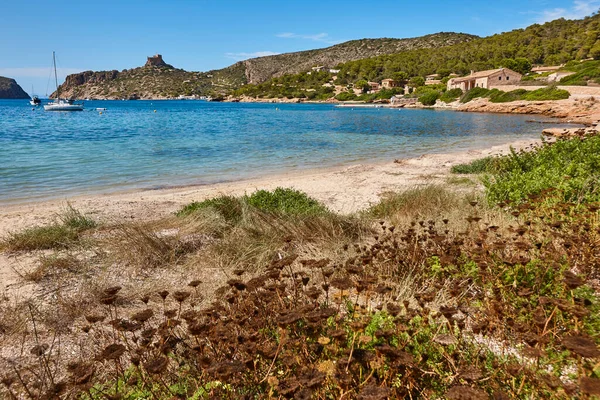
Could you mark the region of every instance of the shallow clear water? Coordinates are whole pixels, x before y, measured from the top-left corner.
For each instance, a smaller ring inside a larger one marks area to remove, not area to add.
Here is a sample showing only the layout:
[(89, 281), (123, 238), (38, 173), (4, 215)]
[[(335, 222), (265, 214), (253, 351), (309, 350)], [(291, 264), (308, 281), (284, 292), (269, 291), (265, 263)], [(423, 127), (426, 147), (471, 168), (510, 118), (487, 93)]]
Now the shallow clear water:
[[(213, 183), (293, 170), (413, 157), (432, 152), (448, 152), (484, 147), (525, 138), (539, 138), (541, 124), (528, 122), (532, 116), (498, 115), (429, 110), (335, 108), (331, 105), (211, 103), (196, 101), (88, 101), (84, 112), (46, 112), (40, 108), (34, 110), (24, 100), (0, 100), (0, 203), (42, 199), (86, 193), (96, 193), (127, 189)], [(108, 109), (101, 114), (95, 109), (100, 107)]]

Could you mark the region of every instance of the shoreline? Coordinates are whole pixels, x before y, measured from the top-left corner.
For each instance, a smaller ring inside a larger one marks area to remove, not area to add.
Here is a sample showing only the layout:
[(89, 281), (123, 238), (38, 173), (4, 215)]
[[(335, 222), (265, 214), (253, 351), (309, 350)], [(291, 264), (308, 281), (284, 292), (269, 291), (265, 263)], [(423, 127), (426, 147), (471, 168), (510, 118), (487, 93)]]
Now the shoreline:
[(415, 158), (360, 163), (306, 170), (292, 171), (239, 180), (210, 184), (151, 189), (138, 189), (90, 195), (82, 194), (55, 199), (2, 205), (0, 211), (0, 237), (29, 227), (50, 223), (68, 204), (102, 223), (122, 219), (130, 221), (148, 221), (168, 216), (186, 204), (221, 195), (231, 195), (238, 196), (261, 189), (272, 190), (278, 187), (291, 187), (304, 192), (322, 202), (333, 211), (345, 214), (356, 212), (377, 202), (385, 191), (398, 191), (428, 184), (447, 184), (451, 166), (491, 155), (505, 153), (512, 147), (519, 149), (541, 143), (541, 139), (522, 139), (484, 148), (445, 153), (428, 153)]

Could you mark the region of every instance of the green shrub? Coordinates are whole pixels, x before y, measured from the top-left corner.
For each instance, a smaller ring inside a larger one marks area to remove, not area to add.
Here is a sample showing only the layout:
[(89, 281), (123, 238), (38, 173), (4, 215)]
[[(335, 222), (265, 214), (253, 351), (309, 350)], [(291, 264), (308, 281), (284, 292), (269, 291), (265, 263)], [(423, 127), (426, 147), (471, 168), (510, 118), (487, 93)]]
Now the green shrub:
[(488, 156), (484, 158), (478, 159), (466, 164), (459, 164), (451, 167), (451, 172), (457, 174), (478, 174), (487, 172), (491, 172), (494, 167), (496, 163), (497, 157)]
[(559, 141), (553, 144), (545, 144), (531, 152), (522, 151), (518, 152), (512, 150), (510, 155), (500, 157), (496, 160), (494, 170), (484, 177), (484, 183), (489, 201), (493, 203), (506, 201), (518, 203), (523, 201), (530, 195), (535, 195), (552, 188), (557, 189), (565, 201), (580, 202), (589, 202), (600, 201), (600, 136), (578, 139)]
[(185, 206), (175, 214), (178, 216), (187, 216), (197, 212), (200, 210), (213, 209), (227, 221), (230, 222), (236, 222), (240, 220), (242, 216), (242, 202), (236, 197), (223, 195), (215, 198), (209, 199), (199, 202), (193, 202)]
[(347, 101), (356, 100), (357, 98), (357, 97), (354, 93), (346, 92), (342, 92), (335, 96), (336, 99), (340, 101)]
[(567, 91), (562, 89), (558, 89), (554, 86), (549, 86), (549, 87), (538, 89), (534, 91), (527, 92), (523, 97), (524, 100), (532, 101), (549, 100), (554, 100), (567, 99), (570, 97), (570, 93)]
[(593, 81), (597, 81), (600, 77), (600, 61), (587, 61), (589, 62), (578, 63), (580, 62), (567, 63), (565, 69), (576, 73), (568, 76), (561, 79), (560, 84), (563, 85), (575, 85), (586, 86), (590, 80)]
[(466, 103), (474, 99), (474, 98), (487, 97), (489, 94), (489, 90), (487, 89), (476, 87), (466, 92), (460, 99), (461, 103)]
[(260, 210), (266, 212), (298, 215), (303, 214), (317, 214), (327, 212), (327, 209), (320, 203), (303, 192), (289, 188), (282, 188), (278, 187), (273, 191), (259, 190), (253, 193), (249, 196), (244, 196), (243, 199), (247, 204)]
[(440, 100), (446, 103), (450, 103), (462, 96), (463, 92), (460, 88), (454, 88), (456, 89), (452, 89), (445, 92), (441, 95)]
[(490, 90), (489, 97), (491, 102), (498, 103), (509, 102), (514, 101), (521, 100), (526, 93), (529, 93), (524, 89), (519, 89), (509, 92), (504, 92), (497, 89)]
[(434, 105), (439, 97), (440, 93), (436, 91), (429, 91), (424, 94), (418, 98), (419, 102), (420, 102), (424, 105)]
[(327, 212), (327, 210), (321, 203), (302, 192), (288, 188), (277, 188), (273, 191), (259, 190), (249, 195), (245, 195), (239, 198), (231, 196), (221, 196), (199, 202), (193, 202), (183, 207), (176, 215), (181, 217), (190, 215), (202, 210), (213, 209), (228, 222), (233, 223), (237, 223), (242, 219), (245, 205), (265, 212), (294, 215), (307, 214), (317, 214)]
[(550, 100), (557, 100), (569, 98), (570, 94), (567, 90), (558, 89), (554, 86), (550, 86), (532, 91), (528, 91), (525, 89), (519, 89), (509, 92), (505, 92), (495, 88), (490, 90), (482, 88), (474, 88), (464, 94), (461, 99), (461, 103), (466, 103), (476, 98), (489, 98), (491, 102), (498, 103), (509, 102), (521, 100), (533, 101)]

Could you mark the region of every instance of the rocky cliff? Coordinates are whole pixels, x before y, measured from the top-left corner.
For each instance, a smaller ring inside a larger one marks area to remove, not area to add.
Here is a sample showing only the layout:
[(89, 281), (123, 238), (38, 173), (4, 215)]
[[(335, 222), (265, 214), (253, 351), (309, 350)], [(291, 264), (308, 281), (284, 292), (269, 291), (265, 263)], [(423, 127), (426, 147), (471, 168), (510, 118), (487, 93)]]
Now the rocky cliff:
[(17, 83), (14, 79), (4, 77), (0, 77), (0, 99), (29, 99), (30, 97)]
[[(167, 99), (181, 96), (201, 95), (211, 92), (216, 88), (225, 91), (239, 86), (245, 83), (244, 71), (235, 65), (218, 71), (200, 72), (188, 72), (165, 63), (160, 56), (149, 57), (145, 66), (121, 71), (116, 70), (95, 72), (89, 71), (69, 75), (60, 87), (60, 96), (69, 98), (112, 99)], [(51, 95), (52, 99), (56, 96), (56, 92)]]

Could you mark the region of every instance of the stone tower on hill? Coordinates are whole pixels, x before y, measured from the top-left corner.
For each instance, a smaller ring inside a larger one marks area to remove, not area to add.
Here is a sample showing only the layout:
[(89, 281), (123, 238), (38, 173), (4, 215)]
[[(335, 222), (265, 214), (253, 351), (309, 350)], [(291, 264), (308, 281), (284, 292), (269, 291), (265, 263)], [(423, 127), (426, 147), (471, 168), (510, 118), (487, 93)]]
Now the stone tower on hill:
[(162, 57), (162, 55), (158, 54), (155, 55), (150, 57), (147, 57), (147, 61), (145, 65), (147, 67), (163, 67), (174, 68), (170, 65), (165, 63)]

